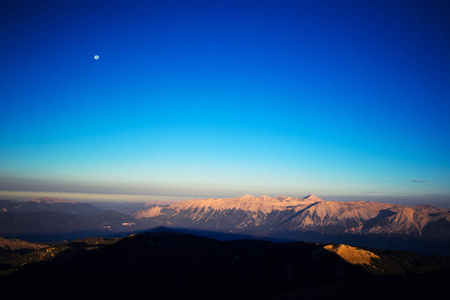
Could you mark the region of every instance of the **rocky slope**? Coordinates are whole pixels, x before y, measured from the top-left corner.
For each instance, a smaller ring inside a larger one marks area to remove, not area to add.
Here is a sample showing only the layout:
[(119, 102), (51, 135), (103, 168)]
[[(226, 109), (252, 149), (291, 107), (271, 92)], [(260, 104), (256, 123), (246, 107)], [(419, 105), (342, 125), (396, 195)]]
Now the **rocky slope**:
[(137, 212), (133, 216), (138, 219), (145, 220), (155, 225), (189, 228), (207, 230), (214, 230), (257, 235), (262, 236), (276, 236), (282, 233), (311, 233), (325, 235), (388, 237), (425, 241), (437, 241), (446, 242), (450, 241), (450, 210), (424, 205), (412, 207), (385, 203), (357, 201), (353, 202), (325, 201), (312, 195), (303, 198), (255, 196), (246, 195), (234, 198), (212, 199), (199, 199), (183, 201), (164, 207), (154, 207)]

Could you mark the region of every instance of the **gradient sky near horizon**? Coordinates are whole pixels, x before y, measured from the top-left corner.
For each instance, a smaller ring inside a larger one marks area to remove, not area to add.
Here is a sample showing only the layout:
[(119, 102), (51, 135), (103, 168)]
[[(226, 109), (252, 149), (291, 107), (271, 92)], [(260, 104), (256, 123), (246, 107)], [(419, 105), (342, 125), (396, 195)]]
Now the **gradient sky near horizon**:
[(203, 197), (235, 196), (244, 194), (304, 196), (308, 194), (365, 198), (373, 196), (414, 197), (441, 196), (450, 198), (450, 1), (81, 1), (18, 1), (0, 2), (0, 94), (2, 125), (0, 129), (0, 190)]

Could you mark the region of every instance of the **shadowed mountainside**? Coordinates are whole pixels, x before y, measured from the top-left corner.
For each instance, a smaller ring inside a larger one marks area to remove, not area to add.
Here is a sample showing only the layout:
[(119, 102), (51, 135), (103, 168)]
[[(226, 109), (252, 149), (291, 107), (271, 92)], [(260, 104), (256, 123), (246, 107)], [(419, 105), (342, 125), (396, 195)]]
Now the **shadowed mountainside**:
[(44, 247), (25, 244), (22, 252), (4, 249), (0, 254), (1, 277), (0, 284), (4, 293), (12, 291), (18, 297), (44, 296), (48, 299), (89, 299), (111, 297), (150, 297), (154, 299), (211, 299), (274, 299), (280, 297), (284, 299), (329, 297), (333, 294), (345, 294), (348, 299), (356, 299), (364, 289), (371, 288), (365, 297), (371, 299), (401, 292), (406, 297), (421, 295), (438, 295), (446, 290), (445, 284), (449, 281), (450, 258), (437, 256), (423, 256), (403, 251), (386, 251), (374, 249), (362, 249), (348, 246), (298, 242), (278, 243), (259, 240), (247, 240), (219, 241), (203, 237), (174, 232), (153, 232), (112, 239), (92, 238)]

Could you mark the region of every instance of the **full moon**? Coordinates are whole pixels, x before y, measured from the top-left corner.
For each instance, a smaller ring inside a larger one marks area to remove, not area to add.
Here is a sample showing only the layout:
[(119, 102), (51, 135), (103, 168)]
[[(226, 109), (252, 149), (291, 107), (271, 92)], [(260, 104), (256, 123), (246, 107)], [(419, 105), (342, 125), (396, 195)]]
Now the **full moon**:
[(95, 55), (94, 58), (96, 60), (98, 60), (99, 59), (99, 55)]

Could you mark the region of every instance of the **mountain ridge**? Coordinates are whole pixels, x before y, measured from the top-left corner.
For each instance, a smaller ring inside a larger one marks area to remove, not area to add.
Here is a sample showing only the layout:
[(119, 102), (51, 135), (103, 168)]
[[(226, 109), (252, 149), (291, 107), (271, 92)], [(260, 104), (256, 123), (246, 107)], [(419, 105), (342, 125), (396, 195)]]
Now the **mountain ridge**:
[(49, 211), (65, 213), (65, 214), (73, 216), (80, 215), (87, 215), (100, 213), (99, 209), (93, 205), (85, 202), (72, 201), (59, 198), (49, 197), (42, 197), (23, 202), (16, 201), (10, 200), (0, 200), (0, 212), (20, 213), (29, 212), (40, 212)]
[(230, 198), (185, 200), (163, 207), (154, 207), (137, 212), (132, 216), (137, 219), (149, 222), (159, 226), (168, 226), (198, 229), (206, 229), (262, 236), (276, 236), (278, 232), (289, 232), (294, 233), (308, 232), (321, 234), (389, 237), (428, 241), (450, 241), (450, 210), (427, 205), (409, 206), (376, 202), (358, 201), (345, 202), (341, 201), (326, 201), (311, 194), (302, 198), (293, 198), (285, 196), (276, 197), (243, 195), (239, 197)]
[(45, 196), (47, 197), (36, 198), (31, 200), (30, 202), (39, 203), (46, 203), (50, 204), (55, 203), (71, 203), (73, 204), (78, 203), (82, 203), (80, 202), (74, 201), (62, 199), (62, 198), (51, 197)]

